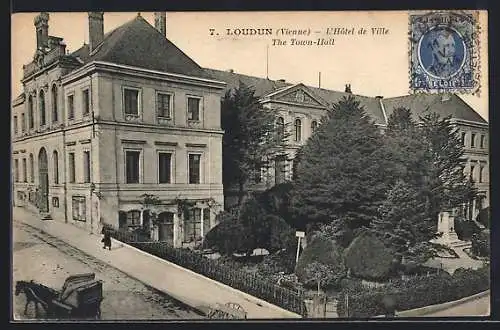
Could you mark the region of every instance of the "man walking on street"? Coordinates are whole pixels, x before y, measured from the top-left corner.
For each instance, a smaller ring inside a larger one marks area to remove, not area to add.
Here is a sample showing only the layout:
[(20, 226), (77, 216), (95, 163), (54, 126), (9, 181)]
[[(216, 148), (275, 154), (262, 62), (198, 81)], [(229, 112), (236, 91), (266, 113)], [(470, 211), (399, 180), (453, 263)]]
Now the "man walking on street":
[(111, 234), (110, 232), (105, 225), (103, 225), (101, 233), (102, 234), (104, 235), (103, 239), (101, 241), (104, 245), (103, 244), (103, 249), (109, 248), (107, 249), (111, 250)]

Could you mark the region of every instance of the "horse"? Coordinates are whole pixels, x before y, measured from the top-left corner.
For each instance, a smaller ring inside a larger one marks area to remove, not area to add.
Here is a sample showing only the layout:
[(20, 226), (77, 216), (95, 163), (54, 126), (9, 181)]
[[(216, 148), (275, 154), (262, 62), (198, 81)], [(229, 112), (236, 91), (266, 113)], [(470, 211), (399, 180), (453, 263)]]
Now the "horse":
[(39, 316), (38, 315), (38, 305), (41, 304), (46, 313), (48, 312), (53, 299), (58, 295), (57, 291), (40, 284), (38, 284), (32, 281), (16, 281), (15, 294), (17, 297), (23, 291), (26, 297), (26, 302), (24, 310), (24, 315), (26, 315), (28, 306), (33, 301), (35, 305), (35, 317)]

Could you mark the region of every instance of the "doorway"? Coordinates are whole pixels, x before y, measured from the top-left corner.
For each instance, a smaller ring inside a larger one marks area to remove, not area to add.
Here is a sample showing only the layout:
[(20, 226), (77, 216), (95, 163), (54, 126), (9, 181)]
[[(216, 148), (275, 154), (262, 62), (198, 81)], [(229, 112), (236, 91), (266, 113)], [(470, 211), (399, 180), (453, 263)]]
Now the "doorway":
[(161, 241), (165, 241), (171, 244), (173, 244), (174, 234), (174, 213), (170, 212), (163, 212), (158, 215), (158, 240)]

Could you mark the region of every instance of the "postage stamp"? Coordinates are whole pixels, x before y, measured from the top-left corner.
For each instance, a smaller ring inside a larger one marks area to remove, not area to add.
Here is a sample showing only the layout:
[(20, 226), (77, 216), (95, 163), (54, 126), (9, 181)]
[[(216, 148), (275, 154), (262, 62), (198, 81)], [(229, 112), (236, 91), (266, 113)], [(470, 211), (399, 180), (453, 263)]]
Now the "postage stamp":
[(431, 12), (411, 12), (409, 16), (409, 29), (410, 49), (409, 53), (410, 65), (409, 71), (410, 77), (410, 92), (415, 93), (421, 92), (430, 93), (478, 93), (480, 86), (479, 31), (477, 13), (468, 11), (435, 11)]

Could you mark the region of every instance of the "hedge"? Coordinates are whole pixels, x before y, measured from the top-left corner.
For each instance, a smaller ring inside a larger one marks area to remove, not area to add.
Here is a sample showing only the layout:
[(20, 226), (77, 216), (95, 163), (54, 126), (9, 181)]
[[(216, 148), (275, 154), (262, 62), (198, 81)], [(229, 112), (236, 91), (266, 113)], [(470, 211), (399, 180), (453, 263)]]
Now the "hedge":
[(465, 221), (457, 219), (455, 222), (455, 230), (459, 239), (462, 240), (467, 241), (471, 240), (472, 236), (475, 234), (479, 233), (481, 230), (474, 221)]
[(353, 240), (344, 253), (345, 262), (347, 267), (353, 276), (369, 280), (384, 280), (388, 278), (394, 267), (394, 256), (389, 250), (385, 248), (383, 242), (373, 235), (367, 232), (365, 232)]
[(476, 256), (483, 257), (489, 257), (490, 255), (490, 231), (488, 230), (484, 230), (478, 234), (474, 234), (472, 237), (471, 241), (472, 245), (471, 249), (473, 254)]
[[(339, 301), (337, 307), (337, 311), (341, 317), (372, 317), (386, 313), (382, 302), (385, 297), (390, 296), (394, 298), (396, 304), (395, 308), (399, 311), (408, 310), (441, 303), (457, 300), (466, 297), (488, 290), (490, 287), (490, 270), (488, 266), (476, 270), (468, 269), (457, 269), (452, 276), (445, 272), (428, 276), (421, 276), (412, 278), (408, 280), (399, 280), (389, 283), (384, 287), (365, 289), (358, 286), (356, 291), (349, 289), (344, 289), (339, 296)], [(348, 294), (349, 308), (349, 313), (346, 312), (345, 299), (345, 294)]]

